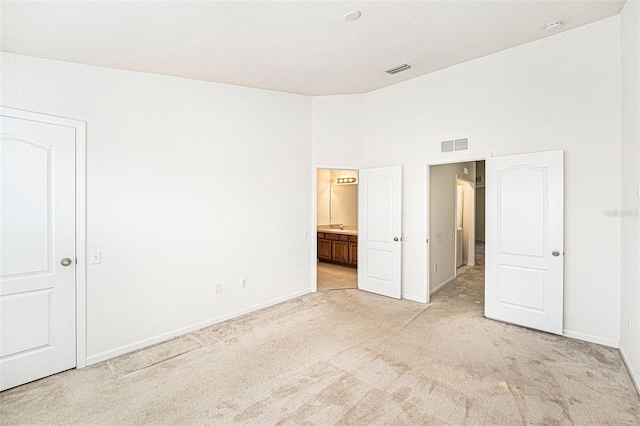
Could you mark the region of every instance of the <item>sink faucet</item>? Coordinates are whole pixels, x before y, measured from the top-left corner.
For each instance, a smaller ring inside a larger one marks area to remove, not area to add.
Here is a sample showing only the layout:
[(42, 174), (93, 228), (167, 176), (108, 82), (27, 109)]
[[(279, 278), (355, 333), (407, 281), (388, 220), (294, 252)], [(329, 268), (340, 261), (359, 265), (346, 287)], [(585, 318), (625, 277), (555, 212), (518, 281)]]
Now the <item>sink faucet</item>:
[(340, 226), (340, 230), (344, 230), (344, 226), (342, 223)]

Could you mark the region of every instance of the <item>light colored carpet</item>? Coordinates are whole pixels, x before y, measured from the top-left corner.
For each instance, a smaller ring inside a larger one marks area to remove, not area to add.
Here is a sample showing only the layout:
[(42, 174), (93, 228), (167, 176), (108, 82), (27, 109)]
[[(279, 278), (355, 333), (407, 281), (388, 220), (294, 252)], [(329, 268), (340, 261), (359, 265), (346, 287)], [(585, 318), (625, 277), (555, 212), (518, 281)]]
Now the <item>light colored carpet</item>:
[(163, 344), (87, 368), (62, 373), (0, 394), (0, 424), (239, 424), (262, 425), (286, 424), (415, 425), (636, 425), (640, 423), (640, 401), (617, 350), (488, 320), (483, 317), (482, 271), (472, 267), (439, 293), (429, 306), (404, 300), (398, 301), (356, 290), (318, 292), (181, 337)]
[(357, 269), (355, 268), (322, 262), (317, 262), (317, 287), (318, 291), (350, 289), (357, 288)]

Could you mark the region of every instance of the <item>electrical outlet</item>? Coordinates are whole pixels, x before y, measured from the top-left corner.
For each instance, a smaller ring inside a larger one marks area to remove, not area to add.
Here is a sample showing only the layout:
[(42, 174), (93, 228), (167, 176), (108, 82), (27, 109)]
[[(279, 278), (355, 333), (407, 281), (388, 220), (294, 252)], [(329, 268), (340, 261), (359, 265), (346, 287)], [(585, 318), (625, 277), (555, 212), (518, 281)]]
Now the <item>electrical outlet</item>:
[(241, 286), (242, 288), (246, 288), (247, 286), (247, 280), (248, 282), (247, 278), (243, 278), (245, 279), (242, 279), (242, 283)]
[(221, 294), (223, 290), (222, 289), (222, 285), (223, 284), (220, 283), (216, 284), (215, 289), (215, 293), (217, 294)]
[(309, 234), (308, 231), (303, 231), (303, 239), (307, 239), (309, 238)]
[(90, 264), (100, 264), (101, 262), (101, 250), (92, 250), (90, 254)]
[(402, 237), (402, 241), (405, 242), (412, 242), (412, 237), (409, 235), (403, 235)]

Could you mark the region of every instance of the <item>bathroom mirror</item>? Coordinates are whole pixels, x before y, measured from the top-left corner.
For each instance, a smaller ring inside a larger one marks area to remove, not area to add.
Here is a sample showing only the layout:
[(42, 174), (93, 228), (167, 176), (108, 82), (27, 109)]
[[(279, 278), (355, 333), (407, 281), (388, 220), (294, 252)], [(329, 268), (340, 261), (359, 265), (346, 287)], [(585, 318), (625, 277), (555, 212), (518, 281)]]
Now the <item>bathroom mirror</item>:
[(346, 227), (357, 227), (358, 219), (358, 184), (332, 184), (330, 192), (330, 225), (338, 225), (342, 224)]

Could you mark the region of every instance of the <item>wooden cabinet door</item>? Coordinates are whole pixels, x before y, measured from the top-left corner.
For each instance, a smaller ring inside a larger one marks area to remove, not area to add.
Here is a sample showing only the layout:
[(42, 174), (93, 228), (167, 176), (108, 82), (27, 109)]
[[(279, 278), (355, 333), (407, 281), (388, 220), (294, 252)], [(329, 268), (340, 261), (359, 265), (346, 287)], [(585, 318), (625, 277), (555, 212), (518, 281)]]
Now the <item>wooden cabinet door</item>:
[(321, 259), (331, 260), (332, 258), (332, 243), (330, 240), (322, 239), (318, 239), (318, 258)]
[(348, 246), (348, 242), (338, 241), (333, 241), (333, 245), (332, 247), (333, 253), (332, 260), (337, 262), (348, 263), (348, 251), (349, 247)]
[(353, 265), (357, 265), (357, 261), (358, 247), (357, 243), (351, 243), (350, 241), (349, 246), (349, 264)]

